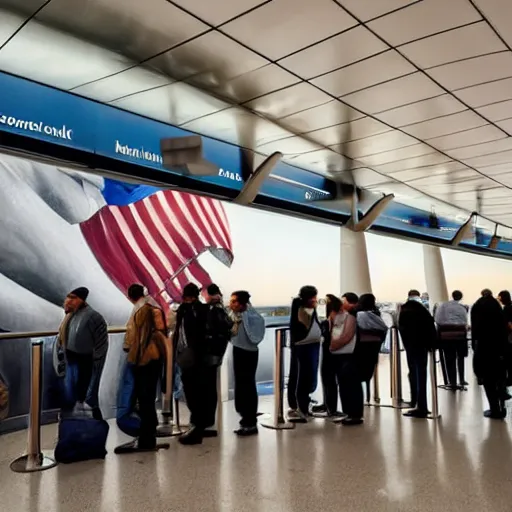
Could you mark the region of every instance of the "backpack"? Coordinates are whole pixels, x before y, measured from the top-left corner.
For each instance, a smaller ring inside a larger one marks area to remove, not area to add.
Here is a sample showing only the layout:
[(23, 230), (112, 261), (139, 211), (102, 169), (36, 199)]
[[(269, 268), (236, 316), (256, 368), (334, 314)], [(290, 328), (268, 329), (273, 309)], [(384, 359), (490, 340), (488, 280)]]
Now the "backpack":
[(207, 346), (206, 351), (206, 363), (210, 365), (220, 365), (224, 356), (232, 333), (233, 322), (224, 307), (220, 304), (214, 304), (209, 306), (208, 316), (207, 317), (206, 342)]

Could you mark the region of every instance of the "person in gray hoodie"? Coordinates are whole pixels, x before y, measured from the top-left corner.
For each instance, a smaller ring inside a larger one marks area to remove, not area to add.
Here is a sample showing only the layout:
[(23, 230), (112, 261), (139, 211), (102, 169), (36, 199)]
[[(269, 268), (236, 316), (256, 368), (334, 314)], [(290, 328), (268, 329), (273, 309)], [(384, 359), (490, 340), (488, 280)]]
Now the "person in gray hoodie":
[(265, 322), (263, 318), (252, 306), (250, 302), (250, 294), (246, 291), (237, 291), (232, 293), (229, 305), (233, 322), (232, 334), (234, 379), (235, 409), (241, 417), (240, 426), (235, 432), (238, 436), (250, 436), (258, 433), (257, 420), (258, 396), (256, 382), (256, 375), (259, 351), (258, 346), (265, 336)]

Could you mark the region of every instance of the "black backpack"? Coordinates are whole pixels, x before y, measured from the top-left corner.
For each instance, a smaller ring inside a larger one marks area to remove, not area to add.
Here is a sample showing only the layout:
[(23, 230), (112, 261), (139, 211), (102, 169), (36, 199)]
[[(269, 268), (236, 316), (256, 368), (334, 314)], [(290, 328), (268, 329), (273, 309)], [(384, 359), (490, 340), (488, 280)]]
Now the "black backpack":
[(231, 338), (233, 323), (224, 307), (220, 304), (213, 304), (209, 306), (206, 333), (206, 364), (216, 366), (221, 364), (229, 342)]

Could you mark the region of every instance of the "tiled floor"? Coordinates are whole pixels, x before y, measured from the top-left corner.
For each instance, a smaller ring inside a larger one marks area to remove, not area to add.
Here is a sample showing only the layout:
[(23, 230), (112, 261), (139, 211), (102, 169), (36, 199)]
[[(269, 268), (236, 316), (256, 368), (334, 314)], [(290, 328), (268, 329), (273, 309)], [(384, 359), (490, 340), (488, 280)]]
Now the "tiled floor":
[[(493, 422), (482, 417), (483, 401), (480, 390), (472, 381), (469, 392), (454, 395), (444, 391), (439, 391), (442, 419), (438, 422), (403, 418), (399, 412), (391, 409), (368, 408), (365, 426), (345, 428), (318, 419), (293, 431), (278, 432), (261, 428), (259, 437), (238, 440), (231, 432), (237, 421), (231, 403), (226, 404), (223, 433), (219, 439), (207, 439), (201, 447), (183, 447), (171, 439), (171, 449), (154, 454), (119, 456), (109, 453), (105, 461), (96, 461), (58, 467), (39, 474), (24, 475), (11, 472), (8, 463), (23, 451), (26, 433), (18, 433), (0, 437), (0, 512), (49, 511), (138, 512), (150, 511), (197, 512), (351, 511), (458, 512), (510, 512), (512, 508), (512, 420)], [(52, 447), (56, 433), (55, 425), (43, 428), (43, 446)], [(124, 440), (113, 425), (109, 441), (109, 449)], [(272, 397), (262, 399), (260, 410), (272, 411)], [(387, 388), (385, 382), (380, 391), (385, 395)]]

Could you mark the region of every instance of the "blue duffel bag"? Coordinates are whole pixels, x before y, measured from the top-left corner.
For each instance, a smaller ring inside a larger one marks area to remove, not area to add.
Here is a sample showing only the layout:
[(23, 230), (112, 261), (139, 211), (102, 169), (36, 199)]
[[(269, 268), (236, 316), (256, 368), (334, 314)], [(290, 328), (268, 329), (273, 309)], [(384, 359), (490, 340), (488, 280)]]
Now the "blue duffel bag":
[(127, 435), (133, 437), (138, 437), (140, 432), (140, 418), (135, 409), (135, 401), (134, 397), (135, 389), (135, 382), (133, 372), (133, 364), (125, 363), (121, 376), (118, 391), (116, 421), (118, 428)]
[(70, 463), (95, 459), (104, 459), (107, 453), (106, 444), (109, 430), (109, 426), (107, 422), (103, 420), (99, 420), (87, 415), (81, 416), (74, 416), (62, 418), (59, 424), (58, 441), (54, 454), (56, 461), (60, 463)]

